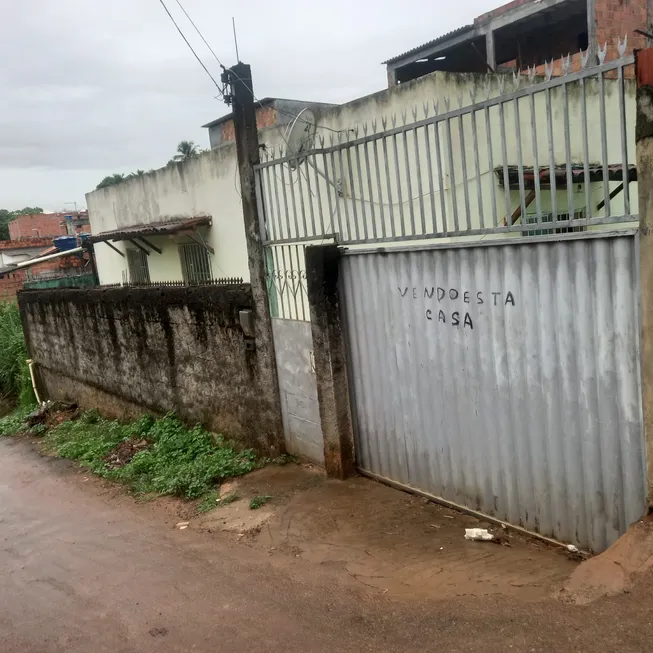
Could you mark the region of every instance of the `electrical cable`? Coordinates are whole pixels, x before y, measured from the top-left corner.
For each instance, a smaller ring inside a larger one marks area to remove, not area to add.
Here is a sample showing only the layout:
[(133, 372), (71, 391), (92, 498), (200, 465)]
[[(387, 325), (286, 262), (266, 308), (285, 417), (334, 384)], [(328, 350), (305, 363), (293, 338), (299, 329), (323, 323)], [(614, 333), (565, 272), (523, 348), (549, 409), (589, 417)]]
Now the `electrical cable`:
[(224, 93), (222, 89), (215, 79), (196, 52), (173, 17), (168, 8), (163, 0), (158, 0), (175, 26), (177, 30), (191, 51), (206, 73), (210, 78), (218, 90), (220, 95), (224, 97)]
[(220, 66), (224, 69), (225, 67), (222, 63), (201, 32), (181, 3), (180, 0), (175, 0), (177, 4), (180, 8), (193, 27), (216, 60)]

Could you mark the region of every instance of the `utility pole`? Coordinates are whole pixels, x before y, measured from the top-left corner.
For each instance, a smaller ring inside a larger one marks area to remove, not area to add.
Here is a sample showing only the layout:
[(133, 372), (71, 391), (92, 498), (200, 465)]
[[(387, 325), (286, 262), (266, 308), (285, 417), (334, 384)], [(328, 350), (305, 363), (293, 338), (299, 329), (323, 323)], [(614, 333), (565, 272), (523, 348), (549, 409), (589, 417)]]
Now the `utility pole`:
[(265, 252), (261, 236), (261, 219), (256, 194), (256, 179), (254, 166), (260, 162), (258, 136), (251, 70), (250, 66), (240, 62), (231, 68), (225, 70), (222, 78), (228, 89), (225, 93), (225, 101), (232, 104), (245, 233), (247, 246), (250, 281), (254, 307), (255, 344), (257, 352), (258, 376), (262, 391), (265, 415), (257, 416), (266, 427), (266, 442), (260, 443), (271, 452), (275, 450), (280, 453), (285, 450), (280, 397), (266, 275)]

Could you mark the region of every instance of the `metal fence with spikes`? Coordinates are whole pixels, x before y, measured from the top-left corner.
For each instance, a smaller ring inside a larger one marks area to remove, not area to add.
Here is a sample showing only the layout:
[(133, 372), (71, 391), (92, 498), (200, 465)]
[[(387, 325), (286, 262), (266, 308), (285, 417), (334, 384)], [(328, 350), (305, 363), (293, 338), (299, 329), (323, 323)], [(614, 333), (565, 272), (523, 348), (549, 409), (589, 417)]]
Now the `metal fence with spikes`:
[(194, 282), (189, 282), (177, 280), (171, 281), (137, 281), (102, 285), (101, 288), (137, 287), (139, 288), (162, 287), (176, 287), (213, 286), (242, 285), (244, 282), (242, 278), (232, 277), (226, 277)]
[[(396, 244), (435, 239), (484, 238), (496, 234), (523, 236), (558, 234), (591, 229), (607, 224), (634, 222), (637, 218), (637, 204), (634, 136), (635, 88), (632, 72), (634, 57), (625, 55), (626, 41), (619, 43), (620, 59), (606, 63), (606, 47), (599, 48), (599, 65), (589, 66), (589, 54), (581, 52), (579, 57), (547, 62), (542, 76), (533, 68), (519, 74), (476, 77), (464, 88), (468, 76), (461, 76), (454, 102), (449, 96), (429, 98), (429, 102), (374, 119), (360, 127), (319, 136), (292, 153), (282, 147), (269, 149), (256, 169), (261, 235), (270, 249), (268, 268), (270, 287), (275, 289), (274, 305), (280, 315), (302, 319), (307, 312), (305, 293), (303, 247), (311, 243), (334, 242), (351, 246), (379, 243)], [(406, 89), (403, 101), (414, 91)]]

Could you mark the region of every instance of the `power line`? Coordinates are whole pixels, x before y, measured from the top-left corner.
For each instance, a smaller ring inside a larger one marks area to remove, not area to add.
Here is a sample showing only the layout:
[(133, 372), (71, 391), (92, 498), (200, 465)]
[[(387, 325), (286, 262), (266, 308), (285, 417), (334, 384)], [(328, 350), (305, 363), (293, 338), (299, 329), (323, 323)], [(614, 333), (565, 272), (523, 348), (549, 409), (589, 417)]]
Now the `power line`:
[(180, 8), (193, 27), (209, 50), (220, 66), (224, 69), (225, 67), (220, 60), (215, 52), (211, 47), (197, 26), (183, 6), (179, 0), (175, 0), (177, 4)]
[[(210, 78), (217, 88), (221, 96), (225, 96), (222, 89), (215, 79), (196, 52), (171, 14), (163, 0), (159, 0), (160, 3), (173, 23), (186, 44), (202, 67), (206, 73)], [(216, 58), (218, 57), (213, 53)]]
[[(206, 39), (197, 25), (186, 10), (180, 0), (174, 0), (177, 4), (220, 66), (226, 70), (226, 68)], [(245, 88), (252, 96), (253, 101), (263, 108), (261, 101), (255, 96), (253, 91), (237, 73), (230, 69), (230, 72), (242, 83)], [(198, 60), (210, 76), (210, 74), (195, 52), (192, 48), (176, 23), (162, 0), (160, 0), (166, 11), (182, 36), (193, 52)], [(313, 126), (314, 124), (300, 118), (296, 114), (277, 108), (277, 112), (296, 119), (300, 122)], [(336, 133), (347, 130), (338, 130), (328, 127), (315, 125), (318, 128), (327, 130)], [(233, 21), (234, 35), (235, 37), (235, 21)], [(221, 89), (221, 94), (224, 98), (224, 94)], [(211, 75), (211, 79), (215, 82)]]

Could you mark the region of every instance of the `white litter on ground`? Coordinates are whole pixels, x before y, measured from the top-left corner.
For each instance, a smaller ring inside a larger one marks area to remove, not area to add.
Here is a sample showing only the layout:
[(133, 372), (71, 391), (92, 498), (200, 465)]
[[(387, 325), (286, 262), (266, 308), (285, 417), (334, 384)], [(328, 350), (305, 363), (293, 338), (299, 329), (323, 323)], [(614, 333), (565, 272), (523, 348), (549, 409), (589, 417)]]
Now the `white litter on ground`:
[(574, 553), (579, 553), (579, 549), (575, 546), (570, 544), (566, 547), (569, 552)]
[(476, 541), (492, 541), (495, 537), (485, 529), (474, 528), (472, 529), (465, 529), (465, 539)]

